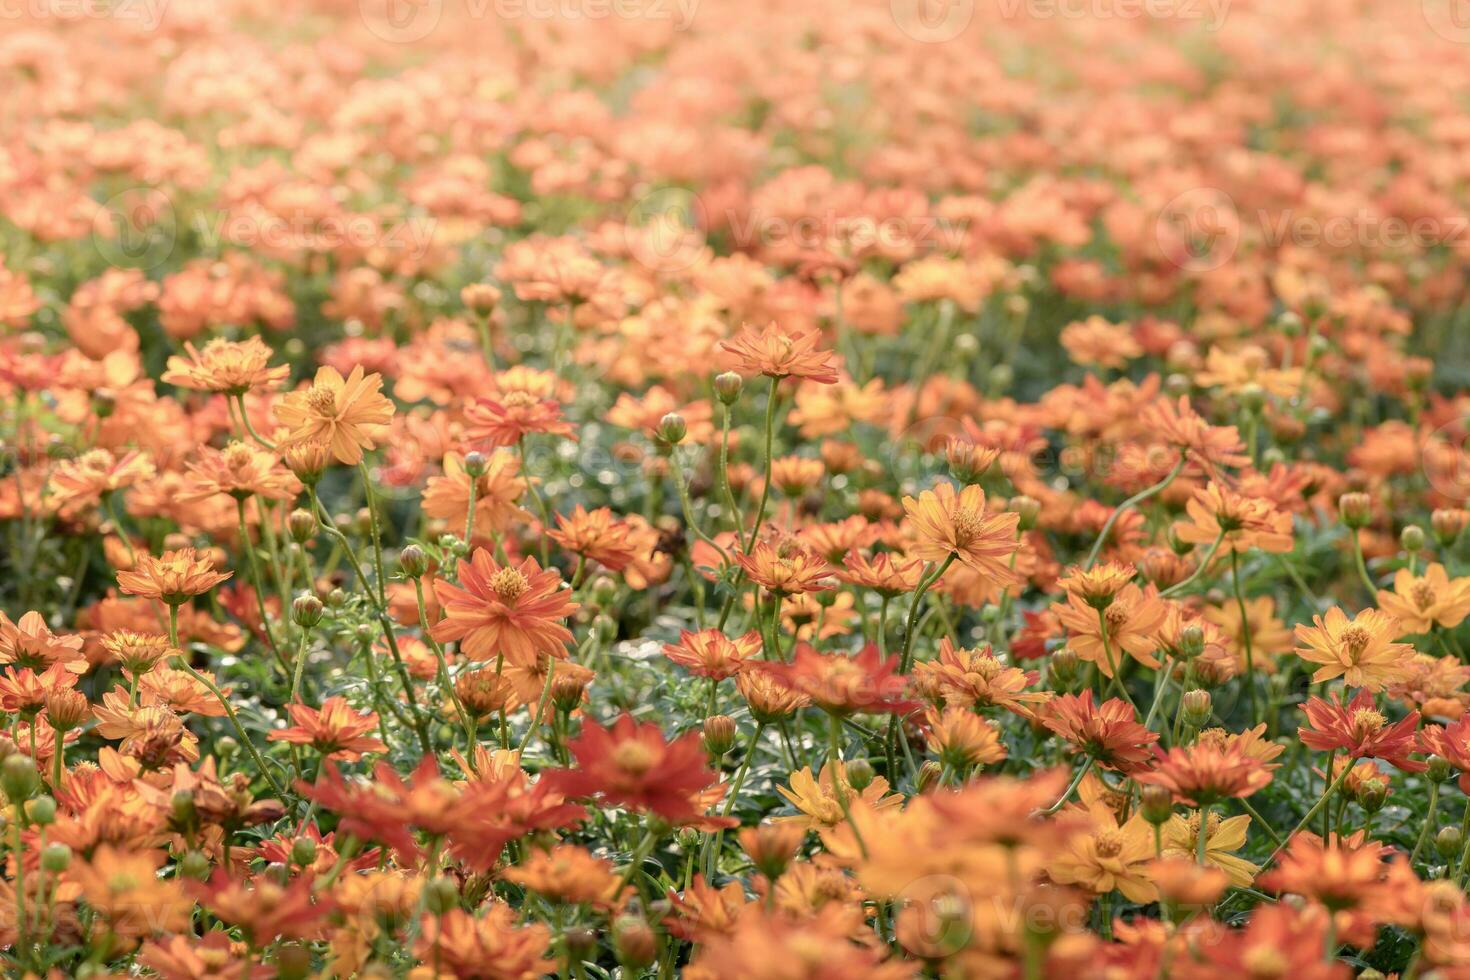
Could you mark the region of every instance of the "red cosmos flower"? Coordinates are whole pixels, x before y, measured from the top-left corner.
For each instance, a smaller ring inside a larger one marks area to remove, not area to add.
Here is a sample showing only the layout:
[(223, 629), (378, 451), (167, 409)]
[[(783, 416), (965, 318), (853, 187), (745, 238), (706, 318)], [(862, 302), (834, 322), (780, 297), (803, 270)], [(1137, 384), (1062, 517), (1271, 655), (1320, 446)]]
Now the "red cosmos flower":
[(814, 705), (834, 714), (849, 714), (855, 712), (888, 712), (907, 713), (919, 707), (918, 703), (903, 699), (908, 680), (898, 672), (899, 657), (882, 659), (876, 645), (868, 644), (853, 657), (838, 653), (824, 654), (803, 641), (796, 645), (792, 662), (757, 665), (792, 692), (807, 697)]
[(1427, 764), (1409, 758), (1409, 754), (1417, 749), (1416, 731), (1420, 717), (1417, 710), (1391, 726), (1377, 709), (1373, 695), (1363, 689), (1349, 703), (1344, 703), (1340, 695), (1334, 700), (1312, 698), (1303, 706), (1309, 725), (1298, 728), (1298, 735), (1304, 745), (1319, 751), (1346, 751), (1353, 758), (1381, 758), (1405, 772), (1423, 772)]
[(468, 561), (458, 562), (459, 586), (440, 579), (434, 583), (435, 593), (444, 608), (444, 617), (430, 629), (431, 635), (438, 641), (460, 640), (462, 652), (472, 660), (487, 661), (502, 653), (511, 662), (521, 666), (533, 666), (541, 653), (556, 658), (566, 658), (566, 646), (574, 636), (560, 621), (577, 610), (580, 605), (570, 599), (570, 592), (562, 589), (560, 574), (554, 569), (542, 570), (534, 558), (527, 558), (517, 567), (501, 567), (485, 549), (477, 549)]
[(1135, 721), (1133, 708), (1121, 699), (1114, 698), (1094, 707), (1092, 690), (1086, 690), (1080, 695), (1064, 694), (1038, 710), (1038, 716), (1045, 726), (1069, 744), (1075, 753), (1088, 755), (1103, 767), (1119, 771), (1131, 771), (1150, 759), (1150, 746), (1158, 741), (1159, 735)]
[(270, 732), (267, 739), (302, 745), (310, 745), (328, 760), (355, 761), (365, 753), (386, 751), (386, 746), (379, 738), (365, 734), (378, 727), (379, 717), (375, 712), (358, 713), (340, 696), (326, 698), (320, 710), (295, 702), (287, 706), (295, 726)]
[(510, 391), (501, 400), (482, 398), (466, 408), (464, 414), (466, 423), (465, 438), (473, 448), (482, 450), (490, 448), (515, 445), (528, 434), (552, 434), (576, 440), (575, 430), (562, 416), (560, 404), (553, 399), (539, 398), (526, 391)]
[(1461, 771), (1458, 784), (1463, 792), (1470, 794), (1470, 716), (1463, 716), (1458, 720), (1448, 725), (1427, 726), (1420, 734), (1421, 751), (1439, 756)]
[(605, 803), (652, 812), (674, 823), (702, 816), (703, 810), (693, 798), (715, 781), (716, 776), (708, 767), (700, 734), (692, 732), (667, 743), (658, 724), (637, 722), (626, 713), (609, 730), (588, 718), (579, 737), (567, 744), (579, 768), (552, 770), (543, 775), (541, 783), (569, 797), (601, 797)]
[(434, 755), (426, 755), (406, 783), (389, 760), (380, 761), (374, 768), (371, 781), (357, 780), (349, 783), (334, 765), (325, 765), (315, 785), (299, 779), (295, 787), (301, 794), (339, 817), (338, 834), (383, 843), (394, 849), (403, 864), (416, 864), (421, 854), (413, 834), (416, 829), (441, 837), (462, 826), (474, 817), (476, 809), (472, 800), (440, 776)]

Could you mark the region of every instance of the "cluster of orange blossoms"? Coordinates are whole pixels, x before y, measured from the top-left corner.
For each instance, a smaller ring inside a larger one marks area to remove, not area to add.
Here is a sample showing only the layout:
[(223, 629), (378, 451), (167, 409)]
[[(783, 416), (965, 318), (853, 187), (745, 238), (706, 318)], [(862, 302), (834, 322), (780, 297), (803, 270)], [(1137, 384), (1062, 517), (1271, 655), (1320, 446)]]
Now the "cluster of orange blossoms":
[(1470, 222), (1470, 37), (1448, 3), (845, 2), (407, 3), (396, 0), (123, 0), (106, 4), (15, 4), (0, 14), (0, 536), (0, 966), (7, 976), (258, 980), (333, 977), (787, 980), (1470, 977), (1470, 332), (1463, 321)]

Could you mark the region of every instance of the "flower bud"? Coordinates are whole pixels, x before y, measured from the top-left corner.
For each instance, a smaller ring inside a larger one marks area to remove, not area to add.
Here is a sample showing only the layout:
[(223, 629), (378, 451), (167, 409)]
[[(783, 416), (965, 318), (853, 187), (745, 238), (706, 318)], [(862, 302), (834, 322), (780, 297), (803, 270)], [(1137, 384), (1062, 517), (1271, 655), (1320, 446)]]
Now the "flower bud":
[(1411, 554), (1416, 554), (1424, 549), (1426, 541), (1426, 537), (1422, 528), (1417, 525), (1408, 525), (1402, 529), (1400, 536), (1400, 543), (1403, 550)]
[(1436, 509), (1431, 516), (1431, 527), (1437, 541), (1443, 546), (1448, 547), (1456, 542), (1464, 531), (1468, 520), (1470, 520), (1470, 513), (1463, 509)]
[(1145, 784), (1140, 791), (1140, 809), (1146, 821), (1156, 826), (1166, 823), (1173, 815), (1173, 801), (1172, 794), (1166, 787), (1154, 784)]
[(567, 951), (579, 961), (584, 961), (589, 958), (595, 953), (597, 945), (597, 936), (594, 930), (585, 926), (574, 926), (566, 929), (563, 934), (563, 938)]
[(178, 863), (178, 872), (181, 876), (204, 881), (210, 874), (210, 863), (208, 859), (203, 853), (196, 850), (192, 850), (185, 853)]
[(1266, 394), (1262, 386), (1254, 382), (1250, 382), (1240, 387), (1238, 394), (1241, 406), (1245, 411), (1253, 415), (1259, 413), (1265, 405)]
[(938, 784), (943, 772), (943, 768), (939, 762), (932, 760), (927, 760), (921, 765), (915, 779), (917, 793), (921, 793)]
[(1441, 784), (1449, 780), (1453, 774), (1453, 768), (1448, 760), (1436, 755), (1430, 755), (1426, 761), (1427, 767), (1426, 776), (1431, 782)]
[(287, 524), (288, 532), (293, 541), (299, 544), (305, 544), (311, 541), (315, 536), (318, 526), (317, 518), (309, 511), (299, 508), (290, 512), (287, 518)]
[(293, 864), (303, 867), (308, 867), (315, 861), (317, 853), (317, 843), (310, 838), (302, 836), (295, 839), (292, 844), (290, 857)]
[(1366, 493), (1356, 492), (1350, 492), (1339, 496), (1339, 511), (1342, 522), (1348, 527), (1355, 530), (1363, 528), (1370, 522), (1372, 502), (1370, 497)]
[(635, 915), (624, 915), (617, 918), (612, 925), (613, 945), (618, 960), (625, 970), (640, 970), (653, 962), (657, 951), (656, 938), (647, 920)]
[(1194, 658), (1203, 652), (1205, 644), (1205, 635), (1201, 626), (1197, 624), (1191, 624), (1184, 627), (1180, 632), (1179, 646), (1180, 656), (1187, 658)]
[(593, 602), (602, 607), (609, 605), (616, 599), (618, 588), (618, 582), (610, 576), (604, 575), (599, 575), (590, 583), (590, 594)]
[(1024, 532), (1033, 529), (1037, 524), (1041, 505), (1039, 501), (1032, 497), (1024, 495), (1018, 495), (1010, 500), (1010, 509), (1019, 516), (1018, 530)]
[(1373, 781), (1362, 784), (1356, 794), (1357, 803), (1368, 813), (1376, 813), (1382, 808), (1386, 801), (1388, 794), (1388, 786), (1381, 782)]
[(433, 879), (424, 886), (424, 900), (425, 906), (431, 914), (441, 915), (450, 911), (457, 907), (459, 903), (459, 890), (451, 879), (441, 876)]
[(292, 602), (292, 619), (295, 624), (308, 629), (317, 625), (322, 619), (324, 612), (324, 605), (318, 597), (309, 593), (297, 596)]
[(405, 575), (410, 578), (420, 578), (428, 571), (429, 561), (427, 554), (421, 546), (414, 544), (410, 544), (402, 549), (399, 554), (399, 561), (400, 567)]
[(466, 474), (472, 478), (478, 479), (488, 471), (489, 460), (482, 452), (472, 451), (464, 455), (463, 464)]
[(683, 441), (687, 433), (687, 425), (683, 416), (675, 412), (671, 412), (664, 415), (660, 421), (657, 430), (657, 436), (660, 441), (672, 445), (677, 445)]
[(737, 732), (736, 724), (728, 715), (716, 714), (706, 718), (703, 725), (703, 740), (707, 752), (717, 758), (729, 752), (733, 747)]
[(847, 762), (844, 768), (848, 783), (854, 790), (861, 792), (868, 788), (876, 777), (874, 768), (868, 759), (860, 757)]
[(41, 795), (28, 802), (25, 807), (27, 818), (32, 824), (39, 826), (47, 826), (55, 821), (57, 806), (55, 799), (48, 795)]
[(1201, 689), (1193, 689), (1183, 694), (1183, 719), (1185, 724), (1194, 728), (1202, 727), (1210, 719), (1212, 708), (1212, 698), (1208, 691)]
[(46, 718), (53, 729), (63, 733), (79, 727), (92, 717), (91, 707), (86, 695), (79, 691), (67, 689), (49, 691), (45, 698)]
[(773, 881), (782, 875), (802, 844), (805, 834), (799, 828), (789, 823), (767, 823), (739, 831), (738, 838), (741, 846), (761, 874)]
[(566, 674), (561, 674), (553, 678), (550, 690), (550, 696), (553, 704), (557, 710), (564, 712), (570, 712), (579, 706), (583, 698), (586, 687), (586, 682), (583, 678)]
[(1075, 680), (1079, 665), (1079, 658), (1076, 652), (1070, 648), (1063, 647), (1052, 654), (1049, 664), (1050, 668), (1049, 673), (1052, 679), (1060, 686), (1067, 687)]
[(1460, 855), (1463, 847), (1463, 835), (1457, 826), (1449, 825), (1442, 828), (1436, 835), (1435, 844), (1436, 850), (1442, 859), (1450, 860)]
[(25, 754), (18, 753), (8, 756), (0, 765), (0, 788), (11, 803), (17, 803), (30, 798), (39, 789), (40, 779), (32, 760)]
[(737, 372), (728, 371), (715, 376), (714, 385), (719, 400), (727, 406), (732, 405), (739, 399), (743, 388), (743, 379)]
[(41, 855), (41, 864), (43, 869), (52, 874), (58, 874), (67, 870), (71, 862), (72, 851), (70, 847), (64, 843), (54, 842), (46, 846)]
[(951, 475), (961, 483), (968, 484), (978, 483), (999, 456), (996, 450), (978, 446), (967, 439), (953, 438), (945, 444), (945, 457)]
[(465, 308), (481, 318), (488, 317), (494, 312), (502, 297), (501, 291), (494, 286), (486, 283), (472, 283), (460, 288), (460, 299)]
[(701, 844), (702, 837), (700, 831), (693, 827), (682, 827), (677, 831), (675, 836), (676, 842), (680, 849), (686, 852), (691, 852)]

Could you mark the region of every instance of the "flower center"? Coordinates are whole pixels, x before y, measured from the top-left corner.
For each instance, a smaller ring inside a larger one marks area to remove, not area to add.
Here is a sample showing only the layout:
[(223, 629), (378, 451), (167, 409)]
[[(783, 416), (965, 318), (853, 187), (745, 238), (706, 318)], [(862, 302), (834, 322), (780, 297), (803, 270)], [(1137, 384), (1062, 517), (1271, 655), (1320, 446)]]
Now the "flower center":
[(619, 744), (611, 753), (611, 758), (619, 769), (632, 774), (641, 775), (652, 769), (657, 760), (656, 752), (642, 742), (630, 741)]
[(336, 394), (331, 388), (320, 385), (312, 385), (306, 393), (306, 401), (308, 405), (315, 414), (323, 416), (333, 416), (336, 412)]
[(490, 586), (492, 590), (501, 601), (508, 604), (514, 602), (524, 594), (529, 587), (529, 583), (525, 576), (518, 570), (513, 568), (504, 568), (497, 572), (490, 580)]
[(1342, 634), (1342, 641), (1349, 652), (1354, 656), (1361, 655), (1371, 641), (1371, 635), (1365, 628), (1354, 625), (1344, 630)]
[(1412, 589), (1411, 596), (1418, 609), (1422, 611), (1427, 609), (1435, 603), (1436, 593), (1433, 587), (1427, 582), (1416, 582)]
[(1242, 964), (1252, 978), (1264, 978), (1284, 976), (1289, 965), (1285, 955), (1275, 948), (1264, 945), (1256, 945), (1247, 950), (1242, 958)]
[(1378, 733), (1383, 727), (1385, 723), (1384, 715), (1373, 709), (1360, 709), (1353, 714), (1353, 730), (1356, 737), (1360, 738)]
[(1115, 831), (1104, 831), (1096, 838), (1096, 849), (1098, 854), (1106, 859), (1118, 856), (1122, 852), (1123, 842), (1121, 835)]
[(953, 520), (956, 541), (959, 546), (963, 547), (979, 536), (984, 524), (984, 515), (973, 510), (967, 510), (956, 511)]

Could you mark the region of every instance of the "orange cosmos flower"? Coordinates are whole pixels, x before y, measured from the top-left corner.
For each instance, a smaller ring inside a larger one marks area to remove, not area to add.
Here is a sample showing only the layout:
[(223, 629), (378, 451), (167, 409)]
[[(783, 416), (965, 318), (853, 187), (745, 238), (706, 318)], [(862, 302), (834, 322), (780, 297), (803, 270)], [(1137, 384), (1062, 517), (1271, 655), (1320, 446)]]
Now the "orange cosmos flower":
[(774, 595), (785, 596), (808, 592), (825, 591), (833, 588), (830, 566), (822, 559), (793, 542), (784, 542), (778, 546), (764, 540), (757, 543), (750, 554), (736, 553), (735, 558), (751, 580)]
[(1373, 696), (1363, 689), (1349, 702), (1344, 702), (1341, 694), (1332, 699), (1310, 698), (1303, 707), (1309, 725), (1298, 728), (1298, 736), (1304, 745), (1318, 751), (1346, 751), (1352, 758), (1381, 758), (1405, 772), (1423, 772), (1426, 764), (1408, 757), (1417, 747), (1415, 733), (1419, 720), (1418, 711), (1391, 725), (1377, 709)]
[(534, 558), (527, 558), (517, 567), (499, 565), (487, 550), (477, 549), (468, 561), (458, 562), (459, 586), (438, 578), (434, 584), (435, 592), (444, 609), (444, 617), (431, 628), (431, 635), (440, 642), (459, 640), (462, 652), (472, 660), (485, 661), (502, 654), (511, 662), (526, 666), (534, 664), (540, 654), (565, 659), (566, 647), (574, 635), (560, 622), (580, 607), (561, 586), (560, 573), (554, 569), (542, 570)]
[(121, 937), (131, 939), (157, 932), (176, 932), (188, 928), (194, 903), (186, 896), (182, 882), (177, 877), (161, 878), (157, 872), (164, 858), (161, 850), (123, 851), (103, 843), (88, 859), (74, 861), (67, 872), (67, 880), (76, 886), (87, 903), (112, 932)]
[(733, 339), (721, 342), (720, 349), (728, 355), (724, 360), (730, 369), (746, 375), (760, 374), (775, 379), (797, 377), (825, 384), (835, 384), (839, 379), (836, 356), (833, 352), (816, 349), (821, 335), (815, 330), (787, 333), (772, 322), (763, 332), (749, 327)]
[(1193, 806), (1209, 806), (1222, 799), (1248, 797), (1271, 782), (1272, 776), (1262, 761), (1248, 754), (1237, 746), (1214, 742), (1201, 742), (1187, 747), (1175, 747), (1160, 755), (1152, 771), (1134, 774), (1134, 779), (1141, 783), (1164, 786), (1180, 801)]
[(917, 537), (911, 550), (914, 555), (928, 561), (946, 561), (952, 556), (982, 575), (1004, 585), (1020, 584), (1020, 577), (1008, 566), (1008, 560), (1017, 553), (1019, 515), (1013, 512), (987, 513), (985, 492), (977, 485), (969, 485), (957, 493), (951, 484), (942, 481), (932, 490), (922, 492), (917, 500), (911, 497), (903, 498), (902, 504)]
[(938, 657), (935, 661), (915, 663), (915, 682), (919, 689), (938, 696), (949, 706), (970, 708), (999, 707), (1028, 714), (1030, 705), (1043, 704), (1051, 698), (1051, 692), (1025, 690), (1030, 685), (1036, 683), (1040, 674), (1002, 663), (989, 647), (972, 650), (955, 648), (947, 636), (940, 639)]
[(194, 596), (208, 592), (220, 583), (230, 578), (233, 573), (216, 571), (212, 561), (198, 555), (194, 548), (167, 551), (157, 557), (147, 554), (138, 554), (133, 569), (117, 572), (117, 578), (120, 589), (125, 594), (160, 600), (171, 606), (182, 605)]
[(785, 685), (781, 680), (764, 671), (746, 670), (736, 675), (737, 690), (746, 701), (755, 720), (759, 722), (773, 723), (810, 704), (809, 698)]
[(881, 552), (869, 558), (855, 552), (849, 552), (836, 574), (841, 581), (855, 586), (872, 589), (882, 596), (890, 599), (914, 591), (922, 578), (924, 565), (921, 559), (905, 559), (888, 552)]
[(551, 930), (539, 923), (518, 926), (516, 914), (508, 905), (495, 900), (483, 914), (472, 915), (456, 907), (443, 914), (423, 914), (413, 951), (418, 962), (437, 964), (436, 975), (459, 977), (491, 977), (509, 980), (528, 980), (556, 972), (558, 962), (549, 956), (552, 940)]
[(1211, 941), (1192, 944), (1193, 955), (1179, 957), (1170, 963), (1170, 975), (1180, 980), (1217, 980), (1221, 977), (1236, 977), (1248, 980), (1289, 977), (1293, 980), (1348, 980), (1352, 972), (1344, 961), (1324, 959), (1321, 952), (1328, 941), (1330, 917), (1320, 906), (1295, 907), (1286, 903), (1264, 904), (1255, 907), (1244, 929), (1213, 932)]
[(1465, 716), (1448, 725), (1429, 725), (1419, 734), (1422, 751), (1440, 756), (1461, 772), (1458, 783), (1462, 791), (1470, 795), (1470, 716)]
[(1139, 423), (1146, 430), (1154, 433), (1163, 441), (1188, 453), (1212, 472), (1219, 467), (1240, 467), (1250, 463), (1250, 457), (1243, 452), (1246, 448), (1237, 428), (1233, 426), (1212, 426), (1193, 410), (1186, 396), (1180, 396), (1177, 403), (1162, 399), (1145, 407), (1140, 414)]
[(257, 336), (238, 342), (220, 339), (209, 340), (201, 351), (185, 341), (185, 356), (170, 356), (161, 381), (185, 388), (240, 396), (251, 390), (268, 390), (276, 387), (289, 375), (289, 366), (268, 367), (267, 363), (273, 352)]
[(590, 905), (605, 911), (620, 904), (620, 879), (611, 862), (591, 855), (585, 848), (571, 844), (560, 844), (548, 850), (536, 850), (518, 865), (507, 870), (503, 879), (519, 884), (553, 902)]
[(623, 714), (610, 730), (587, 718), (580, 735), (567, 744), (578, 768), (551, 770), (541, 778), (554, 791), (568, 797), (599, 797), (608, 805), (619, 805), (655, 813), (672, 822), (701, 817), (704, 809), (695, 803), (695, 796), (715, 782), (715, 774), (708, 769), (701, 736), (695, 731), (667, 743), (658, 724), (635, 722), (631, 715)]
[(1217, 539), (1221, 540), (1220, 548), (1230, 551), (1243, 552), (1255, 549), (1273, 553), (1286, 553), (1292, 551), (1294, 546), (1291, 515), (1278, 510), (1267, 498), (1245, 496), (1230, 490), (1217, 482), (1212, 482), (1192, 496), (1186, 507), (1188, 519), (1174, 523), (1174, 532), (1181, 541), (1210, 548)]
[(760, 664), (761, 670), (770, 674), (792, 691), (805, 697), (812, 704), (834, 714), (848, 714), (854, 712), (905, 712), (917, 706), (902, 697), (906, 687), (906, 679), (898, 673), (899, 657), (881, 659), (876, 645), (868, 644), (855, 656), (821, 653), (805, 642), (797, 643), (791, 663)]
[[(1095, 664), (1107, 678), (1113, 677), (1122, 654), (1126, 653), (1148, 667), (1158, 667), (1158, 660), (1152, 655), (1159, 646), (1157, 634), (1165, 622), (1168, 610), (1153, 584), (1144, 589), (1135, 584), (1130, 584), (1119, 591), (1105, 610), (1089, 605), (1076, 593), (1069, 594), (1067, 601), (1054, 604), (1050, 609), (1068, 632), (1068, 646), (1082, 659)], [(1103, 638), (1104, 628), (1108, 637), (1105, 645)]]
[(1398, 622), (1394, 617), (1375, 609), (1364, 609), (1350, 621), (1340, 607), (1333, 607), (1324, 616), (1315, 616), (1311, 628), (1303, 624), (1296, 625), (1297, 654), (1302, 660), (1321, 665), (1311, 677), (1315, 683), (1341, 676), (1348, 685), (1375, 691), (1406, 678), (1414, 651), (1408, 644), (1392, 642), (1401, 633)]
[(1104, 609), (1108, 607), (1119, 592), (1132, 582), (1137, 573), (1136, 568), (1130, 564), (1108, 561), (1086, 569), (1073, 566), (1057, 582), (1058, 586), (1093, 608)]
[(1400, 635), (1429, 632), (1434, 626), (1451, 629), (1461, 624), (1470, 614), (1470, 577), (1449, 578), (1445, 567), (1439, 563), (1430, 563), (1421, 575), (1416, 575), (1406, 568), (1402, 568), (1395, 574), (1392, 591), (1380, 590), (1377, 594), (1378, 606), (1399, 621)]
[(1090, 829), (1073, 835), (1060, 855), (1053, 859), (1047, 870), (1050, 878), (1060, 884), (1079, 884), (1098, 895), (1106, 895), (1117, 889), (1130, 901), (1146, 903), (1155, 900), (1158, 892), (1147, 876), (1147, 865), (1156, 856), (1152, 830), (1139, 812), (1121, 826), (1111, 808), (1095, 803), (1088, 811), (1092, 824)]
[(851, 785), (845, 765), (828, 761), (815, 777), (808, 766), (790, 774), (789, 787), (777, 785), (777, 792), (800, 812), (796, 814), (773, 818), (776, 823), (796, 823), (811, 829), (833, 828), (844, 822), (844, 815), (834, 779), (842, 779), (843, 795), (851, 807), (861, 806), (880, 812), (902, 808), (904, 801), (903, 795), (889, 793), (889, 783), (881, 776), (877, 777), (861, 792)]
[(377, 373), (366, 375), (362, 366), (358, 364), (346, 379), (331, 366), (321, 366), (309, 388), (289, 393), (274, 409), (275, 416), (288, 431), (284, 441), (289, 444), (323, 443), (330, 447), (333, 458), (346, 465), (356, 465), (361, 461), (364, 450), (371, 450), (394, 415), (393, 404), (381, 393), (382, 379)]
[(1150, 747), (1160, 736), (1135, 721), (1133, 708), (1121, 699), (1115, 698), (1094, 706), (1092, 690), (1084, 690), (1081, 695), (1063, 694), (1050, 702), (1037, 713), (1043, 725), (1068, 743), (1074, 753), (1088, 755), (1105, 768), (1127, 772), (1133, 771), (1150, 758)]
[(575, 430), (563, 419), (559, 403), (555, 399), (541, 398), (529, 392), (517, 390), (506, 393), (497, 399), (482, 397), (465, 409), (466, 430), (465, 437), (468, 443), (481, 450), (515, 445), (527, 435), (540, 433), (562, 436), (575, 440)]
[(232, 441), (223, 451), (205, 447), (201, 448), (199, 460), (188, 464), (189, 482), (176, 499), (185, 502), (197, 501), (219, 494), (229, 495), (241, 501), (255, 495), (272, 500), (292, 500), (301, 490), (299, 482), (287, 471), (279, 466), (275, 455), (238, 441)]
[(668, 658), (698, 676), (721, 680), (738, 674), (763, 647), (759, 631), (752, 630), (740, 637), (732, 639), (719, 629), (710, 628), (696, 632), (682, 631), (678, 644), (666, 644), (662, 650)]
[(1274, 891), (1299, 895), (1315, 900), (1334, 912), (1359, 906), (1375, 897), (1388, 874), (1388, 864), (1383, 860), (1386, 850), (1384, 845), (1368, 839), (1363, 830), (1346, 837), (1331, 834), (1326, 841), (1312, 833), (1304, 832), (1294, 836), (1274, 869), (1258, 879), (1260, 886)]
[(612, 571), (620, 571), (646, 551), (631, 536), (632, 528), (625, 522), (617, 519), (610, 508), (602, 507), (589, 512), (579, 503), (570, 517), (560, 514), (556, 515), (557, 528), (548, 530), (547, 535), (564, 549), (584, 559), (597, 562)]
[(958, 708), (946, 708), (942, 711), (930, 708), (926, 717), (929, 728), (926, 738), (929, 749), (938, 756), (941, 762), (957, 772), (964, 773), (973, 766), (995, 763), (1007, 758), (1007, 750), (997, 730), (983, 718), (968, 709)]
[(118, 458), (105, 449), (92, 449), (71, 460), (59, 463), (51, 476), (51, 486), (54, 503), (65, 513), (75, 513), (78, 509), (96, 505), (108, 495), (153, 477), (155, 473), (154, 465), (136, 451), (131, 451)]
[(356, 762), (365, 753), (387, 751), (381, 739), (365, 734), (378, 726), (378, 715), (373, 712), (357, 713), (343, 697), (334, 696), (326, 699), (319, 710), (300, 703), (289, 704), (287, 708), (295, 725), (291, 727), (270, 732), (267, 739), (310, 746), (327, 759)]
[(520, 463), (516, 455), (508, 451), (499, 451), (486, 455), (484, 473), (472, 479), (465, 468), (463, 454), (447, 453), (443, 460), (444, 474), (428, 478), (422, 498), (422, 508), (426, 514), (447, 522), (450, 528), (460, 532), (467, 524), (472, 481), (475, 501), (475, 530), (480, 533), (503, 532), (513, 519), (528, 519), (530, 514), (516, 504), (527, 485), (520, 475)]
[(86, 673), (89, 664), (82, 650), (83, 640), (82, 636), (59, 636), (52, 632), (39, 612), (29, 611), (22, 615), (18, 622), (13, 622), (0, 610), (0, 664), (43, 671), (56, 664), (74, 674)]

